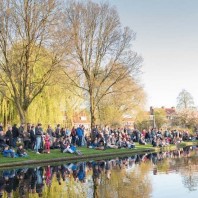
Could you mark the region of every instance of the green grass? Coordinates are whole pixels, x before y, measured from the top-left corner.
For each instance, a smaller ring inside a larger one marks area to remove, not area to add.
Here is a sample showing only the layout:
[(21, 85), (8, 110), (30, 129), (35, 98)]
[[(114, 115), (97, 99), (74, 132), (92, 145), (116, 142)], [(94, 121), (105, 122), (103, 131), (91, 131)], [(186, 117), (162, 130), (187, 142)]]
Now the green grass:
[[(35, 152), (29, 151), (28, 152), (29, 157), (19, 158), (7, 158), (0, 155), (0, 165), (3, 164), (7, 163), (22, 162), (22, 163), (25, 162), (33, 160), (36, 161), (42, 160), (46, 160), (58, 158), (66, 158), (66, 159), (70, 157), (76, 156), (75, 154), (65, 153), (61, 153), (59, 149), (51, 149), (51, 153), (49, 154), (36, 154)], [(154, 148), (150, 145), (138, 145), (137, 144), (136, 149), (111, 149), (101, 150), (89, 149), (84, 147), (78, 148), (77, 149), (81, 151), (83, 155), (81, 156), (97, 155), (95, 156), (99, 155), (112, 153), (116, 153), (118, 154), (128, 152), (136, 152), (148, 150)]]
[[(78, 156), (75, 154), (65, 153), (61, 153), (59, 149), (55, 149), (50, 151), (52, 152), (49, 154), (36, 154), (35, 152), (29, 151), (28, 150), (28, 155), (30, 156), (23, 158), (7, 158), (0, 155), (0, 167), (3, 167), (4, 164), (8, 164), (12, 166), (15, 164), (13, 163), (17, 163), (21, 162), (21, 165), (23, 165), (23, 162), (29, 162), (30, 166), (32, 164), (30, 163), (34, 161), (48, 160), (52, 160), (53, 162), (53, 159), (61, 158), (61, 161), (66, 160), (70, 158)], [(127, 153), (125, 154), (129, 153), (144, 152), (148, 150), (157, 151), (161, 150), (158, 148), (154, 148), (150, 145), (140, 145), (136, 143), (136, 148), (134, 149), (112, 149), (100, 150), (90, 149), (83, 147), (78, 148), (82, 153), (84, 158), (91, 156), (91, 155), (95, 157), (95, 158), (99, 157), (101, 158), (103, 154), (118, 154), (116, 155)], [(178, 146), (181, 147), (179, 148), (189, 145), (197, 144), (198, 142), (198, 141), (194, 142), (188, 142), (182, 143)], [(167, 149), (172, 149), (176, 148), (175, 145), (172, 145), (168, 147), (164, 147)], [(82, 156), (79, 156), (79, 160), (81, 157)]]

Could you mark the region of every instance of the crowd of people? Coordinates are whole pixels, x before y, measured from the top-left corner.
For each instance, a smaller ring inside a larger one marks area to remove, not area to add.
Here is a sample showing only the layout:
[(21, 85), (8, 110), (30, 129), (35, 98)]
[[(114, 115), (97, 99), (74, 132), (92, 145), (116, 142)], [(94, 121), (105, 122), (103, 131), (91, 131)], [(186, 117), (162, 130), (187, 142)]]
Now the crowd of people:
[[(77, 128), (76, 133), (77, 139), (75, 136), (75, 141), (72, 137), (71, 131), (65, 128), (61, 128), (60, 124), (58, 124), (54, 131), (49, 124), (45, 132), (40, 123), (36, 126), (29, 124), (25, 127), (23, 123), (19, 128), (15, 123), (12, 127), (8, 125), (8, 130), (4, 132), (2, 124), (0, 124), (0, 148), (4, 157), (24, 157), (28, 156), (27, 150), (31, 150), (36, 152), (38, 154), (43, 153), (50, 153), (50, 149), (59, 149), (63, 152), (82, 154), (76, 149), (76, 145), (81, 146), (82, 144), (82, 136), (85, 130), (81, 127)], [(15, 152), (16, 148), (18, 150)], [(77, 141), (78, 138), (78, 143)]]
[[(111, 179), (112, 170), (123, 169), (129, 170), (137, 164), (139, 165), (142, 163), (147, 163), (151, 162), (153, 165), (153, 174), (156, 175), (158, 174), (158, 169), (157, 167), (158, 163), (167, 158), (173, 158), (187, 157), (193, 148), (189, 147), (185, 147), (187, 148), (174, 151), (170, 151), (155, 153), (136, 154), (132, 156), (113, 159), (83, 162), (64, 164), (57, 166), (50, 166), (30, 168), (23, 168), (7, 170), (0, 171), (0, 198), (4, 191), (7, 193), (8, 197), (12, 197), (12, 193), (17, 191), (21, 197), (27, 197), (27, 194), (38, 194), (40, 198), (43, 196), (43, 192), (45, 187), (52, 187), (52, 180), (60, 185), (61, 185), (65, 182), (69, 182), (73, 178), (75, 182), (86, 183), (91, 179), (87, 180), (89, 174), (92, 177), (93, 185), (100, 185), (102, 175), (104, 175), (108, 181)], [(178, 171), (178, 166), (174, 169)], [(172, 170), (175, 167), (170, 167), (172, 172)], [(52, 179), (55, 178), (55, 180)]]
[(18, 128), (16, 124), (7, 127), (7, 131), (4, 131), (2, 123), (0, 126), (0, 148), (2, 152), (4, 157), (27, 157), (28, 155), (27, 150), (31, 150), (36, 152), (37, 154), (44, 153), (48, 153), (49, 155), (51, 149), (58, 149), (62, 152), (77, 153), (75, 154), (81, 155), (82, 153), (76, 148), (79, 147), (85, 146), (88, 148), (93, 149), (104, 150), (109, 148), (113, 148), (117, 149), (124, 148), (135, 149), (136, 143), (138, 143), (141, 145), (151, 144), (155, 147), (163, 147), (172, 144), (176, 144), (186, 140), (193, 140), (198, 139), (198, 134), (192, 135), (187, 131), (171, 130), (165, 130), (159, 129), (154, 128), (150, 130), (144, 130), (140, 131), (137, 129), (122, 128), (112, 129), (107, 126), (103, 128), (96, 126), (88, 132), (82, 124), (77, 127), (73, 127), (71, 130), (58, 124), (54, 130), (49, 124), (46, 130), (44, 130), (41, 123), (38, 123), (36, 126), (28, 123), (27, 125), (21, 124)]

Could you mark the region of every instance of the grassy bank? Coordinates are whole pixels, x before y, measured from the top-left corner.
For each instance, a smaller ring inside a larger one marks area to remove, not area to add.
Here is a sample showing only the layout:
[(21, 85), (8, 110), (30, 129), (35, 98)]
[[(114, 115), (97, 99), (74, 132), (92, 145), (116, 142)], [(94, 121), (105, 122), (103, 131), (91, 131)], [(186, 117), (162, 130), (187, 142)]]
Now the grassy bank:
[(103, 155), (111, 153), (116, 154), (130, 152), (134, 153), (135, 152), (150, 150), (154, 150), (152, 146), (150, 145), (137, 145), (135, 149), (111, 149), (101, 150), (89, 149), (84, 147), (78, 148), (82, 153), (83, 154), (82, 156), (78, 156), (75, 154), (65, 153), (61, 153), (59, 149), (51, 149), (51, 153), (49, 154), (36, 154), (35, 152), (29, 151), (28, 150), (28, 155), (30, 156), (23, 158), (9, 158), (3, 157), (1, 154), (0, 159), (0, 166), (3, 164), (8, 163), (21, 162), (21, 163), (34, 160), (34, 161), (38, 161), (49, 160), (49, 159), (53, 160), (57, 158), (63, 158), (63, 160), (68, 159), (66, 158), (76, 157), (80, 158), (84, 156), (95, 155)]
[[(84, 147), (78, 148), (82, 153), (84, 155), (80, 156), (76, 155), (77, 154), (62, 153), (57, 149), (51, 150), (51, 154), (36, 154), (35, 152), (29, 151), (28, 152), (29, 157), (21, 158), (7, 158), (0, 155), (0, 168), (18, 166), (35, 164), (44, 163), (56, 162), (76, 160), (76, 161), (90, 159), (97, 158), (101, 158), (105, 156), (117, 156), (126, 154), (126, 155), (143, 152), (149, 152), (158, 151), (161, 149), (159, 148), (154, 148), (150, 145), (139, 145), (137, 144), (135, 149), (111, 149), (101, 150), (89, 149)], [(186, 142), (181, 144), (180, 143), (179, 147), (184, 147), (190, 145), (197, 144), (198, 142)], [(176, 149), (176, 146), (172, 145), (163, 149), (163, 150)]]

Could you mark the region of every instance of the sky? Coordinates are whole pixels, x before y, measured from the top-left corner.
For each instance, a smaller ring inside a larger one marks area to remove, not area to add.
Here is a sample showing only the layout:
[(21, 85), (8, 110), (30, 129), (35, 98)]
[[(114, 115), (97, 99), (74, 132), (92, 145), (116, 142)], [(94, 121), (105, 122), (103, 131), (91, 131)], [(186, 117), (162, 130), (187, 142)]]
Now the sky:
[(176, 98), (180, 92), (184, 89), (191, 93), (191, 94), (194, 99), (195, 105), (198, 106), (198, 0), (109, 0), (108, 2), (112, 5), (116, 6), (123, 26), (129, 26), (136, 34), (136, 39), (133, 43), (133, 48), (132, 49), (139, 53), (144, 59), (142, 67), (143, 73), (141, 77), (143, 86), (147, 96), (147, 102), (146, 106), (160, 107), (162, 106), (169, 107), (176, 106), (177, 102)]

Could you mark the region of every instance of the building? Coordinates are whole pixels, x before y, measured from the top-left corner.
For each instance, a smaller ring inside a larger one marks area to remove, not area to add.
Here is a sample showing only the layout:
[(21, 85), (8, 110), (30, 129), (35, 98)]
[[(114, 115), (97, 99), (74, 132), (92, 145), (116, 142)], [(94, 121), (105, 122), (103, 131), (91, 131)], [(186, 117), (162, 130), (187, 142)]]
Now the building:
[(173, 120), (176, 115), (176, 111), (175, 107), (167, 108), (162, 107), (165, 111), (167, 120)]
[(74, 126), (84, 125), (85, 128), (88, 129), (91, 127), (91, 123), (89, 117), (85, 111), (80, 111), (82, 112), (76, 113), (74, 114), (73, 118), (73, 122)]
[(131, 116), (128, 115), (126, 116), (127, 115), (123, 116), (122, 122), (122, 126), (126, 128), (133, 128), (134, 127), (135, 119)]

